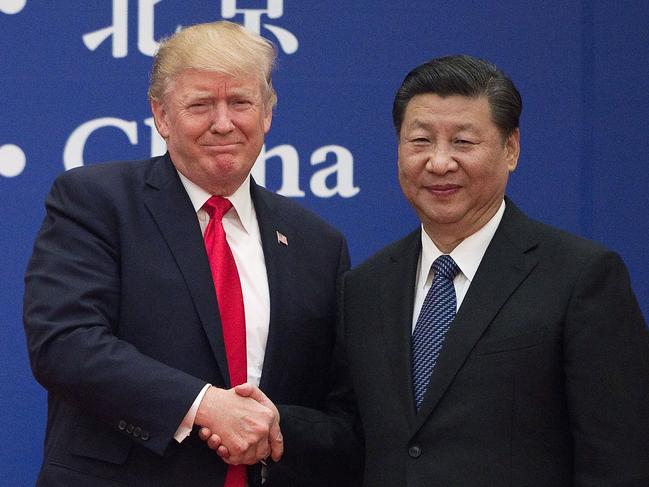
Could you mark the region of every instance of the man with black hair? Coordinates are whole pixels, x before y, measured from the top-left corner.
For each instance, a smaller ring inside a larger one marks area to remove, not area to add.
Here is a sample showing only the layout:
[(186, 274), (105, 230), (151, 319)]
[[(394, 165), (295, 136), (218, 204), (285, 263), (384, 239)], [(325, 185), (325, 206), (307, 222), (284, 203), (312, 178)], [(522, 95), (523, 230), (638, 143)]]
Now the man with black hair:
[(512, 81), (493, 64), (468, 56), (450, 56), (431, 60), (408, 73), (396, 96), (392, 113), (398, 138), (398, 172), (401, 189), (421, 220), (421, 227), (378, 253), (346, 276), (344, 291), (345, 355), (365, 434), (365, 485), (390, 487), (605, 486), (649, 486), (649, 333), (630, 284), (626, 268), (618, 255), (596, 244), (529, 219), (505, 195), (509, 175), (516, 167), (519, 158), (521, 98)]

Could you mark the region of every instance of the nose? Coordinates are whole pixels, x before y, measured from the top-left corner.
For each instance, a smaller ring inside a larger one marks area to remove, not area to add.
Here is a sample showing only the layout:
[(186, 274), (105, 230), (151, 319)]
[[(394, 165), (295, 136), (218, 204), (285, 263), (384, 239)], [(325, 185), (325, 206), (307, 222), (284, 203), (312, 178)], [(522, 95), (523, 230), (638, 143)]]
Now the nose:
[(432, 147), (426, 164), (426, 170), (433, 173), (442, 175), (454, 171), (458, 168), (458, 163), (451, 148), (440, 144), (437, 144)]
[(211, 132), (217, 134), (226, 134), (232, 131), (234, 127), (227, 105), (221, 104), (217, 104), (214, 109), (210, 129)]

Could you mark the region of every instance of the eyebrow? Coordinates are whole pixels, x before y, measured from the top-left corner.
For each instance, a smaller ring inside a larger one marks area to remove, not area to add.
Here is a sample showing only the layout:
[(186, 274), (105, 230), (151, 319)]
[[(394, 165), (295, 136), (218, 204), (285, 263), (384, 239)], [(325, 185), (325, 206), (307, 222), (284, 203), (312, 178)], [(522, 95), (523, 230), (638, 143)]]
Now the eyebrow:
[(457, 127), (458, 130), (477, 130), (474, 124), (470, 123), (465, 123), (463, 124), (459, 124)]
[[(191, 92), (181, 99), (186, 102), (191, 101), (211, 99), (213, 98), (213, 94), (207, 91), (199, 91), (195, 92)], [(255, 98), (255, 94), (253, 91), (246, 89), (240, 89), (234, 88), (229, 90), (228, 98), (239, 97), (248, 97)]]
[(207, 99), (211, 98), (211, 94), (207, 92), (193, 92), (187, 94), (181, 99), (186, 102), (191, 101), (193, 101)]
[(257, 93), (253, 90), (248, 89), (244, 88), (232, 88), (229, 92), (228, 97), (237, 97), (241, 96), (246, 97), (255, 98), (257, 97)]
[[(421, 128), (427, 129), (430, 128), (432, 124), (421, 119), (416, 119), (411, 122), (410, 128), (414, 129)], [(466, 130), (477, 130), (474, 124), (470, 123), (461, 123), (457, 125), (456, 124), (455, 129), (459, 131)]]

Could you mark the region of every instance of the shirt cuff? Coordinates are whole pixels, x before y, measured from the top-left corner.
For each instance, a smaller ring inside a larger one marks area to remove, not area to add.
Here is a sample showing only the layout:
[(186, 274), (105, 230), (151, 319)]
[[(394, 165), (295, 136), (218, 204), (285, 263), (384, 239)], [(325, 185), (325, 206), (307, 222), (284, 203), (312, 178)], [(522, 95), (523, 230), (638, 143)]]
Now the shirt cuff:
[(212, 385), (207, 383), (198, 394), (191, 407), (183, 419), (180, 425), (174, 435), (175, 440), (180, 443), (189, 436), (193, 428), (196, 415), (200, 404), (207, 390)]

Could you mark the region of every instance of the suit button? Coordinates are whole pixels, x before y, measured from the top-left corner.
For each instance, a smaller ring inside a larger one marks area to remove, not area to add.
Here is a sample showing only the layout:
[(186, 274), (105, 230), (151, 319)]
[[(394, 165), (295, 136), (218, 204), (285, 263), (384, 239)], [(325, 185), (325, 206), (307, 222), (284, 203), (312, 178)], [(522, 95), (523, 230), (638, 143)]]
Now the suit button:
[(408, 453), (411, 458), (416, 458), (420, 457), (422, 452), (420, 446), (416, 445), (411, 445), (408, 450)]
[(142, 431), (141, 436), (140, 435), (141, 440), (146, 441), (149, 439), (149, 433), (146, 431)]
[(126, 426), (126, 431), (128, 434), (132, 434), (135, 428), (134, 425), (130, 424), (128, 424), (127, 428)]
[(141, 435), (142, 431), (140, 427), (136, 427), (133, 432), (133, 435), (135, 438), (139, 438)]
[(126, 429), (127, 425), (126, 421), (122, 420), (118, 422), (118, 428), (120, 431), (124, 431)]

